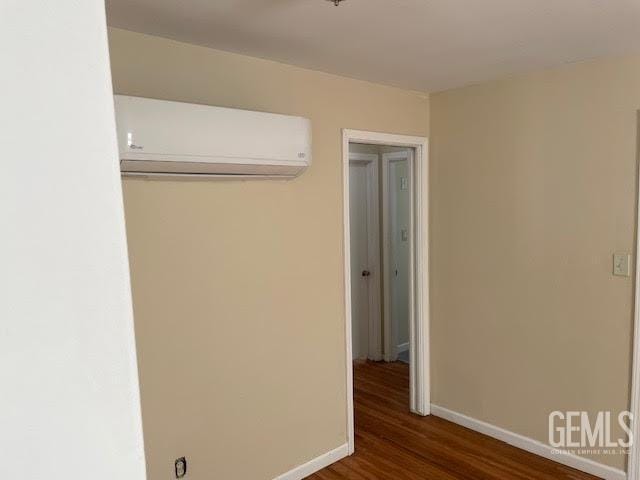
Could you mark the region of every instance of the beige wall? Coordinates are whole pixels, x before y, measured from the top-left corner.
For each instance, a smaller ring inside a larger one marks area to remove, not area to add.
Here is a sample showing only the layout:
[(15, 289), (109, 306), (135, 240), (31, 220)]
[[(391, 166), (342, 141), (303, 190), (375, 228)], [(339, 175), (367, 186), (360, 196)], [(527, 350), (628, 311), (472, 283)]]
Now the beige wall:
[(313, 120), (313, 165), (301, 178), (291, 181), (215, 181), (197, 182), (125, 180), (124, 186), (140, 369), (144, 428), (149, 479), (171, 478), (174, 458), (187, 455), (192, 478), (269, 479), (346, 442), (346, 422), (342, 256), (341, 127), (418, 135), (428, 133), (428, 100), (424, 95), (114, 29), (110, 31), (113, 78), (117, 93), (299, 115)]
[[(442, 406), (546, 442), (549, 411), (557, 410), (620, 411), (628, 408), (632, 327), (632, 279), (612, 276), (612, 252), (633, 252), (636, 167), (636, 109), (640, 107), (640, 57), (570, 65), (562, 68), (440, 93), (431, 97), (432, 277), (432, 401)], [(624, 467), (623, 456), (602, 456), (597, 460), (618, 467)]]

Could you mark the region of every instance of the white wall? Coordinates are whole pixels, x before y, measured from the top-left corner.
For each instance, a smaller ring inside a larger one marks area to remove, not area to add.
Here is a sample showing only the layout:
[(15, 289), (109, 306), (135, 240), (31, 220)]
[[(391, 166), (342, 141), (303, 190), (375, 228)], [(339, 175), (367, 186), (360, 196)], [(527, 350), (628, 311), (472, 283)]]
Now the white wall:
[(59, 479), (72, 480), (142, 480), (145, 472), (122, 199), (118, 168), (103, 1), (95, 0), (3, 0), (0, 4), (0, 143), (2, 150), (0, 213), (3, 223), (0, 238), (0, 478), (26, 480)]

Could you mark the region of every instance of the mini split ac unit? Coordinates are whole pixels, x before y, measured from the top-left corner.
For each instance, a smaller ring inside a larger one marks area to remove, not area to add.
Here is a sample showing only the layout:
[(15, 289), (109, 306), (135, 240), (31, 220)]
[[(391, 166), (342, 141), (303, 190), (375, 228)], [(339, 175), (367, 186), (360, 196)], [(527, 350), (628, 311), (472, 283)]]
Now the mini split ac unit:
[(294, 177), (299, 175), (311, 164), (311, 125), (308, 119), (290, 116), (128, 96), (115, 95), (115, 107), (121, 169), (123, 175), (152, 176), (241, 177)]

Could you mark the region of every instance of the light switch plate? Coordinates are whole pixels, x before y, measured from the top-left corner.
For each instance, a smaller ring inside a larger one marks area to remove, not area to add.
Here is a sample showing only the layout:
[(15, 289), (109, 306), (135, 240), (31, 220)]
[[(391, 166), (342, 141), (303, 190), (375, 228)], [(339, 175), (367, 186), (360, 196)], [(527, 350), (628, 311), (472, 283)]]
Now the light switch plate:
[(613, 274), (617, 276), (623, 276), (627, 277), (630, 276), (630, 269), (631, 259), (629, 254), (623, 253), (614, 253), (613, 258)]

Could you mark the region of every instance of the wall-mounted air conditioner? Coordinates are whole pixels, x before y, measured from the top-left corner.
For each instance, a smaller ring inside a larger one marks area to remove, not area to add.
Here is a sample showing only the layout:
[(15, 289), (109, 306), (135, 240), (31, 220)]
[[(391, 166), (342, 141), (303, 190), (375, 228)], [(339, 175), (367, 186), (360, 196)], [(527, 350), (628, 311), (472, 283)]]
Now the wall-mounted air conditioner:
[(115, 106), (121, 168), (123, 175), (160, 176), (233, 177), (294, 177), (299, 175), (311, 164), (311, 124), (306, 118), (290, 116), (128, 96), (115, 95)]

